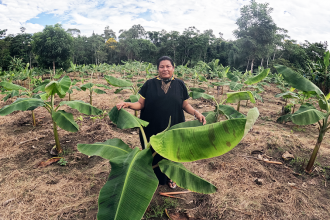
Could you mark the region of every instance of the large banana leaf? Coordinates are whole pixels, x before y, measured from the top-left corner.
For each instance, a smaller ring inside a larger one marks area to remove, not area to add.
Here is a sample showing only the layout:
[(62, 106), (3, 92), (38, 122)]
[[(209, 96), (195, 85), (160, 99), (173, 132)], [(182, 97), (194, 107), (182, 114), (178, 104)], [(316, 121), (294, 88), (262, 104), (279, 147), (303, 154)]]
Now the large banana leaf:
[(270, 69), (268, 67), (266, 70), (265, 68), (262, 72), (255, 76), (250, 78), (244, 82), (244, 83), (249, 85), (257, 83), (264, 79), (269, 73)]
[(40, 99), (34, 98), (18, 98), (16, 101), (9, 105), (4, 106), (1, 110), (0, 108), (0, 115), (3, 116), (7, 115), (13, 112), (13, 111), (17, 111), (19, 110), (24, 111), (44, 105), (44, 101)]
[(238, 92), (230, 92), (226, 93), (227, 95), (227, 103), (236, 103), (242, 100), (249, 100), (252, 102), (250, 103), (255, 103), (255, 100), (252, 93), (250, 92), (252, 91), (240, 91)]
[(15, 84), (3, 81), (4, 82), (0, 82), (0, 87), (2, 87), (7, 90), (11, 91), (12, 90), (26, 90), (26, 88)]
[(115, 158), (110, 161), (111, 165), (111, 171), (108, 180), (101, 190), (98, 201), (99, 205), (99, 210), (97, 216), (97, 220), (140, 220), (148, 206), (158, 185), (158, 180), (152, 168), (152, 162), (153, 158), (150, 149), (146, 149), (140, 152), (136, 147), (133, 151), (126, 155), (120, 156)]
[(276, 97), (291, 98), (298, 98), (298, 95), (297, 94), (290, 91), (288, 91), (283, 93), (277, 94), (274, 96)]
[(313, 124), (324, 118), (325, 118), (326, 114), (319, 111), (313, 106), (308, 104), (304, 104), (306, 105), (301, 105), (301, 106), (298, 111), (291, 115), (291, 117), (290, 117), (293, 123), (299, 125), (306, 125)]
[(278, 65), (274, 67), (277, 69), (278, 73), (282, 74), (283, 77), (285, 81), (286, 81), (293, 87), (300, 90), (305, 91), (313, 91), (320, 95), (324, 94), (323, 93), (317, 86), (307, 79), (295, 72), (291, 69), (285, 66), (281, 65)]
[(118, 110), (116, 106), (115, 105), (109, 113), (110, 120), (115, 124), (116, 124), (118, 128), (125, 129), (139, 127), (142, 125), (144, 127), (145, 127), (150, 123), (145, 121), (144, 121), (134, 116), (125, 110), (124, 109)]
[(80, 100), (76, 100), (74, 101), (63, 101), (59, 103), (60, 106), (65, 105), (67, 105), (72, 108), (77, 110), (81, 113), (88, 115), (98, 115), (103, 113), (103, 111), (93, 106), (88, 103), (86, 103)]
[(170, 130), (151, 136), (150, 142), (154, 150), (162, 156), (170, 160), (177, 162), (187, 162), (219, 156), (227, 152), (236, 146), (242, 138), (245, 130), (246, 119), (233, 119), (202, 126), (185, 128), (181, 128)]
[(116, 157), (121, 156), (127, 154), (132, 151), (132, 149), (120, 139), (116, 138), (114, 139), (110, 139), (104, 142), (98, 142), (91, 144), (78, 144), (77, 147), (80, 152), (89, 156), (94, 156), (92, 155), (100, 156), (103, 158), (110, 160)]
[(58, 82), (56, 81), (52, 81), (48, 83), (45, 87), (45, 92), (50, 96), (56, 94), (61, 94), (61, 88)]
[(106, 81), (111, 85), (118, 87), (130, 87), (134, 84), (125, 80), (116, 78), (112, 76), (105, 76)]
[(174, 182), (180, 187), (195, 192), (206, 194), (214, 193), (217, 189), (214, 185), (194, 174), (185, 168), (182, 164), (167, 160), (163, 160), (158, 163), (161, 171)]
[(202, 98), (210, 100), (211, 100), (215, 98), (211, 95), (209, 95), (205, 93), (194, 91), (193, 91), (189, 93), (189, 96), (193, 98), (193, 99), (197, 99)]
[(78, 125), (74, 120), (73, 115), (70, 113), (68, 113), (63, 110), (59, 110), (57, 111), (52, 113), (52, 117), (56, 124), (61, 128), (67, 131), (73, 132), (77, 132), (79, 130), (79, 126)]
[[(171, 130), (180, 128), (184, 128), (193, 127), (202, 126), (203, 124), (197, 120), (192, 120), (194, 121), (188, 121), (177, 124), (169, 128), (168, 130)], [(210, 112), (205, 118), (207, 123), (205, 124), (211, 124), (216, 122), (217, 118), (217, 114), (214, 112)]]
[(227, 105), (219, 105), (218, 108), (221, 113), (225, 115), (227, 119), (241, 118), (245, 118), (247, 117), (243, 114), (237, 111), (232, 107)]
[(245, 85), (235, 82), (230, 82), (229, 89), (230, 87), (230, 90), (236, 91), (242, 89), (242, 87)]

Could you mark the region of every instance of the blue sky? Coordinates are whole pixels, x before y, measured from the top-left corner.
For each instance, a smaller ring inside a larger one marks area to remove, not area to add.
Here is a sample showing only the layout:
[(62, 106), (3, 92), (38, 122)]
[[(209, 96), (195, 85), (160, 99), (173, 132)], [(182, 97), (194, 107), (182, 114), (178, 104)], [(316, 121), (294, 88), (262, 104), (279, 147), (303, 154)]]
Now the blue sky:
[[(80, 29), (83, 35), (90, 36), (93, 32), (101, 34), (107, 25), (117, 33), (121, 29), (129, 29), (132, 25), (139, 24), (143, 26), (147, 31), (161, 31), (161, 30), (182, 32), (186, 28), (194, 26), (202, 32), (208, 29), (212, 29), (215, 35), (219, 36), (219, 32), (223, 33), (223, 37), (228, 40), (235, 39), (232, 33), (237, 27), (235, 23), (240, 14), (239, 9), (250, 2), (249, 0), (237, 0), (233, 1), (223, 0), (166, 0), (113, 0), (109, 1), (105, 0), (58, 0), (54, 1), (36, 0), (0, 0), (0, 29), (8, 29), (7, 34), (16, 34), (20, 32), (20, 27), (25, 26), (27, 34), (42, 31), (45, 25), (52, 25), (56, 23), (61, 23), (64, 29), (73, 28)], [(328, 11), (330, 7), (330, 1), (310, 0), (278, 0), (256, 1), (259, 3), (267, 3), (274, 9), (272, 16), (275, 22), (279, 27), (287, 29), (290, 37), (300, 42), (307, 40), (311, 42), (317, 42), (330, 40), (330, 17)]]

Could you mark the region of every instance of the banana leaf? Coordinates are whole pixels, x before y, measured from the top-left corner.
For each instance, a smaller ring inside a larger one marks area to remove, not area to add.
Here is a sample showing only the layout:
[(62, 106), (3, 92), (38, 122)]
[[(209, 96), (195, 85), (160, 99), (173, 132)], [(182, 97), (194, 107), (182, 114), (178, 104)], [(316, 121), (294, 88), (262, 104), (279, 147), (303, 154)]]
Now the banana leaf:
[(138, 94), (136, 95), (130, 95), (130, 98), (123, 101), (128, 102), (130, 102), (135, 103), (133, 102), (138, 102), (138, 101), (140, 97)]
[(217, 188), (212, 184), (196, 175), (191, 172), (185, 168), (182, 164), (167, 160), (161, 160), (158, 164), (161, 171), (174, 182), (180, 187), (195, 192), (199, 193), (208, 194), (216, 192)]
[(74, 120), (73, 115), (70, 113), (68, 113), (63, 110), (59, 110), (57, 111), (52, 113), (52, 117), (56, 124), (61, 128), (67, 131), (73, 132), (77, 132), (79, 130), (79, 126), (78, 125)]
[(221, 113), (225, 115), (227, 119), (241, 118), (245, 118), (247, 117), (243, 114), (237, 111), (232, 107), (227, 105), (219, 105), (218, 108)]
[(234, 82), (237, 82), (241, 79), (239, 77), (230, 72), (227, 73), (227, 78)]
[(110, 89), (112, 88), (108, 86), (103, 84), (95, 84), (95, 86), (100, 87), (107, 88), (105, 89)]
[(56, 81), (52, 81), (48, 83), (45, 87), (45, 91), (49, 96), (57, 94), (61, 94), (61, 89), (59, 83)]
[(74, 100), (76, 101), (63, 101), (59, 103), (60, 106), (65, 105), (67, 105), (72, 108), (77, 110), (81, 113), (88, 115), (99, 115), (103, 113), (103, 111), (89, 104), (79, 100)]
[(144, 126), (142, 127), (146, 127), (149, 123), (149, 122), (144, 121), (134, 116), (128, 112), (124, 109), (118, 110), (116, 106), (115, 105), (109, 113), (110, 120), (115, 124), (116, 124), (118, 128), (123, 129), (134, 128)]
[(277, 94), (274, 96), (276, 97), (291, 98), (298, 98), (298, 95), (295, 93), (288, 91), (283, 93)]
[(116, 157), (124, 155), (129, 153), (133, 150), (132, 149), (120, 139), (116, 138), (112, 139), (108, 139), (107, 141), (103, 142), (98, 142), (91, 144), (78, 144), (77, 147), (80, 152), (89, 156), (100, 156), (105, 159), (110, 160)]
[(22, 110), (20, 111), (25, 111), (29, 109), (38, 107), (44, 105), (44, 101), (40, 99), (34, 98), (18, 98), (16, 101), (9, 105), (4, 106), (1, 110), (0, 108), (0, 115), (3, 116), (7, 115), (15, 111)]
[(215, 98), (211, 95), (207, 95), (209, 94), (193, 91), (189, 93), (189, 96), (193, 98), (193, 99), (197, 99), (202, 98), (210, 100), (214, 99)]
[(106, 94), (106, 92), (105, 91), (100, 89), (95, 88), (93, 89), (95, 93), (100, 94)]
[(204, 91), (206, 90), (199, 88), (193, 88), (193, 87), (188, 90), (193, 91), (199, 92), (202, 93), (206, 92)]
[(61, 89), (61, 94), (57, 94), (61, 97), (59, 98), (63, 98), (64, 97), (66, 93), (69, 89), (71, 85), (71, 80), (69, 76), (65, 76), (60, 80), (58, 81)]
[(230, 90), (236, 91), (242, 89), (242, 87), (245, 85), (238, 83), (234, 82), (230, 82), (229, 89), (230, 87)]
[(26, 90), (26, 88), (15, 84), (3, 81), (4, 82), (0, 82), (0, 87), (2, 87), (7, 90), (9, 91), (14, 90)]
[(106, 81), (111, 85), (118, 87), (129, 87), (133, 86), (133, 83), (129, 82), (125, 80), (116, 78), (112, 76), (105, 76)]
[(319, 111), (313, 106), (307, 103), (303, 105), (302, 104), (298, 111), (291, 115), (291, 117), (290, 117), (293, 123), (299, 125), (306, 125), (313, 124), (326, 117), (326, 114), (320, 111)]
[(211, 84), (215, 86), (227, 86), (231, 84), (228, 82), (212, 82)]
[(181, 128), (170, 130), (151, 136), (150, 142), (156, 152), (167, 159), (177, 162), (188, 162), (219, 156), (227, 152), (236, 146), (241, 140), (244, 134), (246, 119), (233, 119), (197, 127)]
[(255, 100), (252, 93), (250, 92), (252, 91), (240, 91), (238, 92), (230, 92), (226, 93), (227, 95), (227, 103), (236, 103), (242, 100), (249, 100), (252, 102), (250, 103), (255, 103)]
[[(180, 128), (184, 128), (193, 127), (202, 126), (203, 124), (197, 120), (192, 120), (194, 121), (188, 121), (177, 124), (169, 128), (168, 130), (171, 130)], [(216, 116), (217, 116), (215, 112), (210, 112), (205, 118), (207, 123), (205, 124), (211, 124), (216, 122), (217, 118)]]
[(92, 83), (87, 83), (83, 85), (80, 87), (83, 91), (86, 91), (86, 89), (89, 89), (93, 87), (95, 85)]
[(258, 107), (253, 107), (255, 108), (250, 109), (248, 112), (246, 119), (247, 120), (246, 122), (244, 134), (243, 138), (244, 137), (245, 137), (255, 123), (259, 116), (259, 112), (257, 108)]
[(269, 74), (270, 70), (268, 67), (267, 69), (265, 69), (260, 73), (257, 75), (246, 80), (244, 83), (248, 85), (254, 84), (259, 82), (265, 78)]
[(293, 87), (299, 90), (306, 91), (312, 91), (319, 95), (323, 95), (323, 93), (317, 86), (307, 79), (295, 72), (291, 69), (285, 66), (281, 65), (276, 65), (275, 68), (277, 69), (278, 73), (282, 74), (283, 77), (285, 81), (286, 81)]
[(138, 148), (136, 148), (128, 154), (114, 158), (110, 161), (111, 167), (111, 171), (108, 180), (101, 190), (100, 193), (98, 202), (99, 206), (99, 210), (97, 216), (97, 220), (140, 220), (143, 216), (158, 186), (158, 180), (152, 168), (152, 162), (153, 158), (150, 149), (146, 149), (140, 152)]
[(32, 92), (35, 93), (40, 91), (45, 92), (45, 88), (46, 86), (50, 81), (51, 80), (47, 79), (45, 80), (35, 88)]

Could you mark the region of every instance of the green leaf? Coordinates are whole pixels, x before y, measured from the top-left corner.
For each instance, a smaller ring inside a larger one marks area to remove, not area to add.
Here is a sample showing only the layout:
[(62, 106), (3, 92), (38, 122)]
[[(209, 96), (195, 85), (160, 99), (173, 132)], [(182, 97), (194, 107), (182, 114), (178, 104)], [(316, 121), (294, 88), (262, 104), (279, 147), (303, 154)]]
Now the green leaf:
[(245, 126), (244, 136), (242, 137), (245, 137), (255, 123), (259, 116), (259, 112), (257, 108), (258, 107), (255, 107), (249, 110), (246, 118), (247, 120)]
[(40, 99), (32, 98), (18, 98), (16, 101), (9, 105), (4, 106), (1, 110), (0, 108), (0, 115), (3, 116), (7, 115), (15, 111), (22, 110), (20, 111), (25, 111), (29, 109), (38, 107), (44, 105), (44, 101)]
[(228, 82), (212, 82), (211, 84), (215, 86), (227, 86), (231, 84)]
[(133, 128), (142, 126), (145, 127), (150, 123), (145, 121), (144, 121), (134, 116), (128, 112), (124, 109), (118, 110), (116, 106), (115, 105), (109, 113), (110, 120), (115, 124), (116, 124), (118, 128), (123, 129)]
[(239, 77), (230, 72), (227, 73), (227, 78), (234, 82), (237, 82), (241, 79)]
[(136, 94), (138, 95), (130, 95), (129, 101), (133, 103), (138, 102), (138, 101), (140, 97), (140, 95)]
[(60, 89), (61, 87), (61, 94), (58, 94), (61, 98), (65, 96), (66, 93), (69, 89), (71, 85), (71, 80), (69, 76), (64, 76), (61, 80), (57, 81), (59, 82)]
[(188, 90), (193, 91), (203, 93), (206, 91), (200, 88), (193, 88), (193, 87)]
[(32, 92), (35, 93), (40, 91), (45, 92), (45, 88), (46, 86), (50, 81), (51, 80), (47, 79), (45, 80), (35, 88)]
[(202, 98), (210, 100), (214, 99), (214, 97), (205, 93), (198, 92), (194, 91), (193, 91), (189, 93), (189, 96), (193, 98), (193, 99), (197, 99)]
[(306, 91), (312, 91), (318, 93), (316, 94), (322, 95), (323, 93), (317, 86), (307, 79), (295, 72), (291, 69), (285, 66), (279, 65), (278, 65), (274, 67), (277, 69), (278, 73), (282, 74), (283, 77), (285, 81), (286, 81), (293, 87), (299, 90)]
[(80, 87), (83, 91), (86, 91), (86, 89), (89, 89), (93, 87), (95, 85), (92, 83), (87, 83), (83, 85)]
[(159, 165), (160, 170), (168, 177), (180, 187), (195, 192), (206, 194), (208, 194), (216, 192), (217, 188), (212, 184), (196, 175), (185, 168), (182, 164), (167, 160), (163, 160), (158, 163)]
[(77, 110), (81, 113), (88, 115), (99, 115), (103, 113), (103, 111), (102, 110), (95, 107), (89, 104), (79, 100), (74, 100), (76, 101), (64, 101), (60, 102), (59, 106), (66, 105), (67, 105), (72, 108)]
[(129, 87), (133, 86), (133, 83), (129, 82), (125, 80), (116, 78), (112, 76), (105, 76), (106, 81), (111, 85), (115, 86), (116, 87)]
[[(171, 130), (180, 128), (184, 128), (193, 127), (202, 126), (203, 124), (197, 120), (192, 120), (194, 121), (188, 121), (177, 124), (169, 128), (168, 130)], [(216, 122), (217, 118), (216, 116), (217, 116), (215, 112), (211, 112), (205, 117), (206, 121), (206, 124), (210, 124)]]
[(268, 67), (266, 70), (265, 68), (262, 72), (255, 76), (250, 78), (244, 82), (245, 84), (249, 85), (257, 83), (264, 79), (269, 74), (270, 70)]
[(45, 87), (45, 92), (50, 96), (56, 94), (61, 94), (61, 89), (59, 83), (56, 81), (52, 81), (48, 83)]
[(4, 82), (0, 82), (0, 87), (2, 87), (7, 90), (11, 91), (12, 90), (24, 90), (22, 91), (26, 90), (26, 88), (15, 84), (3, 81)]
[(107, 141), (103, 142), (98, 142), (91, 144), (78, 144), (77, 147), (80, 152), (89, 156), (100, 156), (105, 159), (110, 160), (116, 157), (121, 156), (127, 154), (132, 151), (132, 149), (120, 139), (116, 138), (114, 139), (108, 139)]
[(327, 115), (315, 109), (315, 107), (307, 103), (303, 105), (302, 104), (298, 111), (291, 115), (291, 117), (290, 117), (293, 123), (299, 125), (306, 125), (313, 124), (324, 118)]
[(50, 96), (46, 93), (40, 93), (40, 95), (39, 93), (40, 97), (43, 101), (47, 101), (49, 97)]
[(143, 216), (158, 186), (158, 180), (152, 168), (152, 162), (153, 158), (150, 149), (146, 149), (140, 152), (138, 148), (135, 148), (132, 152), (126, 155), (114, 158), (110, 161), (111, 167), (111, 171), (108, 180), (101, 190), (100, 193), (98, 202), (99, 206), (99, 210), (97, 216), (97, 220), (140, 220)]
[(103, 88), (110, 89), (112, 88), (108, 86), (103, 84), (96, 84), (94, 85), (101, 88), (102, 87)]
[(325, 51), (324, 58), (324, 64), (327, 68), (329, 65), (330, 60), (329, 62), (330, 57), (330, 53), (328, 50), (326, 53)]
[(105, 91), (100, 89), (95, 88), (93, 89), (95, 93), (100, 94), (106, 94), (106, 92)]
[(243, 136), (246, 122), (246, 119), (233, 119), (202, 126), (185, 128), (180, 128), (171, 130), (151, 136), (150, 142), (156, 152), (168, 159), (177, 162), (187, 162), (219, 156), (227, 152), (235, 147), (239, 143)]
[(230, 86), (229, 84), (230, 88), (230, 90), (234, 90), (235, 91), (242, 89), (242, 87), (245, 85), (238, 83), (234, 82), (230, 82)]
[(225, 115), (227, 119), (241, 118), (245, 118), (247, 117), (243, 114), (237, 111), (232, 107), (227, 105), (219, 105), (218, 108), (221, 113)]
[(298, 95), (295, 93), (288, 91), (283, 93), (277, 94), (274, 96), (276, 97), (291, 98), (298, 98)]
[(285, 115), (284, 115), (280, 117), (275, 121), (278, 123), (284, 123), (290, 121), (291, 121), (291, 114), (287, 114)]
[(249, 91), (241, 91), (237, 92), (230, 92), (226, 93), (227, 95), (227, 103), (237, 103), (242, 100), (249, 100), (252, 102), (250, 103), (255, 103), (255, 100), (252, 93)]
[(74, 120), (73, 115), (70, 113), (68, 113), (63, 110), (59, 110), (57, 111), (52, 113), (52, 117), (56, 124), (61, 128), (67, 131), (73, 132), (77, 132), (79, 130), (79, 126), (78, 125)]

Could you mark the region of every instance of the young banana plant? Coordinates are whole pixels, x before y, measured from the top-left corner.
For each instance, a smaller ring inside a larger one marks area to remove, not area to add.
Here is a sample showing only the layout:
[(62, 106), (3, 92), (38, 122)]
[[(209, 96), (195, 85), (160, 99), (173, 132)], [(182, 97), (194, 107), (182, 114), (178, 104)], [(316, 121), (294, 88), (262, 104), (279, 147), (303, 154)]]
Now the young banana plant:
[(302, 91), (317, 95), (319, 106), (322, 111), (317, 110), (312, 104), (308, 103), (302, 104), (299, 109), (299, 110), (292, 114), (288, 114), (284, 116), (282, 116), (282, 120), (291, 120), (294, 124), (301, 125), (307, 125), (311, 124), (318, 123), (319, 127), (319, 134), (313, 151), (309, 161), (306, 168), (306, 172), (312, 172), (312, 169), (317, 156), (318, 151), (320, 147), (326, 132), (330, 129), (330, 122), (328, 121), (330, 113), (330, 104), (328, 101), (330, 97), (330, 93), (325, 96), (324, 94), (317, 86), (307, 79), (295, 72), (291, 69), (281, 65), (275, 66), (275, 67), (279, 73), (283, 75), (284, 80), (289, 83), (292, 87)]
[[(64, 110), (57, 110), (61, 106), (66, 105), (84, 114), (91, 115), (98, 115), (102, 113), (102, 110), (82, 101), (64, 101), (60, 102), (58, 106), (54, 106), (55, 96), (57, 94), (60, 98), (64, 98), (71, 85), (70, 77), (66, 76), (58, 81), (50, 81), (45, 87), (45, 93), (38, 94), (41, 98), (19, 98), (11, 104), (3, 107), (0, 111), (0, 115), (4, 116), (18, 110), (24, 111), (34, 109), (38, 107), (45, 107), (50, 114), (52, 118), (54, 137), (56, 145), (53, 147), (57, 149), (57, 153), (61, 153), (62, 149), (60, 144), (57, 127), (59, 127), (67, 131), (73, 132), (77, 132), (79, 128), (78, 124), (74, 121), (72, 113), (65, 112)], [(50, 97), (50, 101), (46, 101), (49, 99)]]
[[(109, 160), (111, 165), (111, 171), (108, 180), (99, 193), (97, 220), (106, 220), (110, 219), (117, 220), (121, 219), (140, 220), (148, 206), (158, 185), (158, 180), (153, 170), (158, 165), (160, 170), (179, 186), (194, 192), (208, 194), (216, 192), (217, 188), (212, 184), (189, 171), (180, 162), (188, 162), (215, 157), (224, 154), (234, 148), (244, 137), (248, 132), (258, 117), (259, 113), (257, 108), (251, 109), (246, 118), (239, 118), (213, 123), (216, 117), (210, 115), (207, 118), (208, 123), (204, 125), (198, 121), (194, 121), (184, 122), (173, 126), (158, 134), (151, 137), (149, 144), (144, 136), (143, 127), (148, 126), (148, 122), (142, 120), (132, 115), (122, 108), (119, 112), (115, 106), (109, 114), (110, 120), (122, 129), (139, 127), (144, 138), (146, 149), (141, 151), (136, 146), (133, 150), (120, 139), (110, 139), (104, 142), (100, 142), (92, 144), (78, 144), (78, 150), (83, 153), (90, 156), (97, 155)], [(169, 160), (161, 160), (157, 165), (152, 166), (153, 158), (157, 153)], [(150, 147), (151, 145), (155, 151), (152, 155)]]
[(92, 105), (92, 96), (94, 92), (98, 94), (103, 94), (107, 93), (103, 90), (95, 88), (92, 88), (95, 86), (100, 88), (102, 87), (108, 89), (112, 89), (106, 85), (100, 84), (87, 83), (87, 84), (82, 85), (80, 88), (84, 91), (89, 90), (90, 94), (89, 93), (90, 99), (90, 105)]

